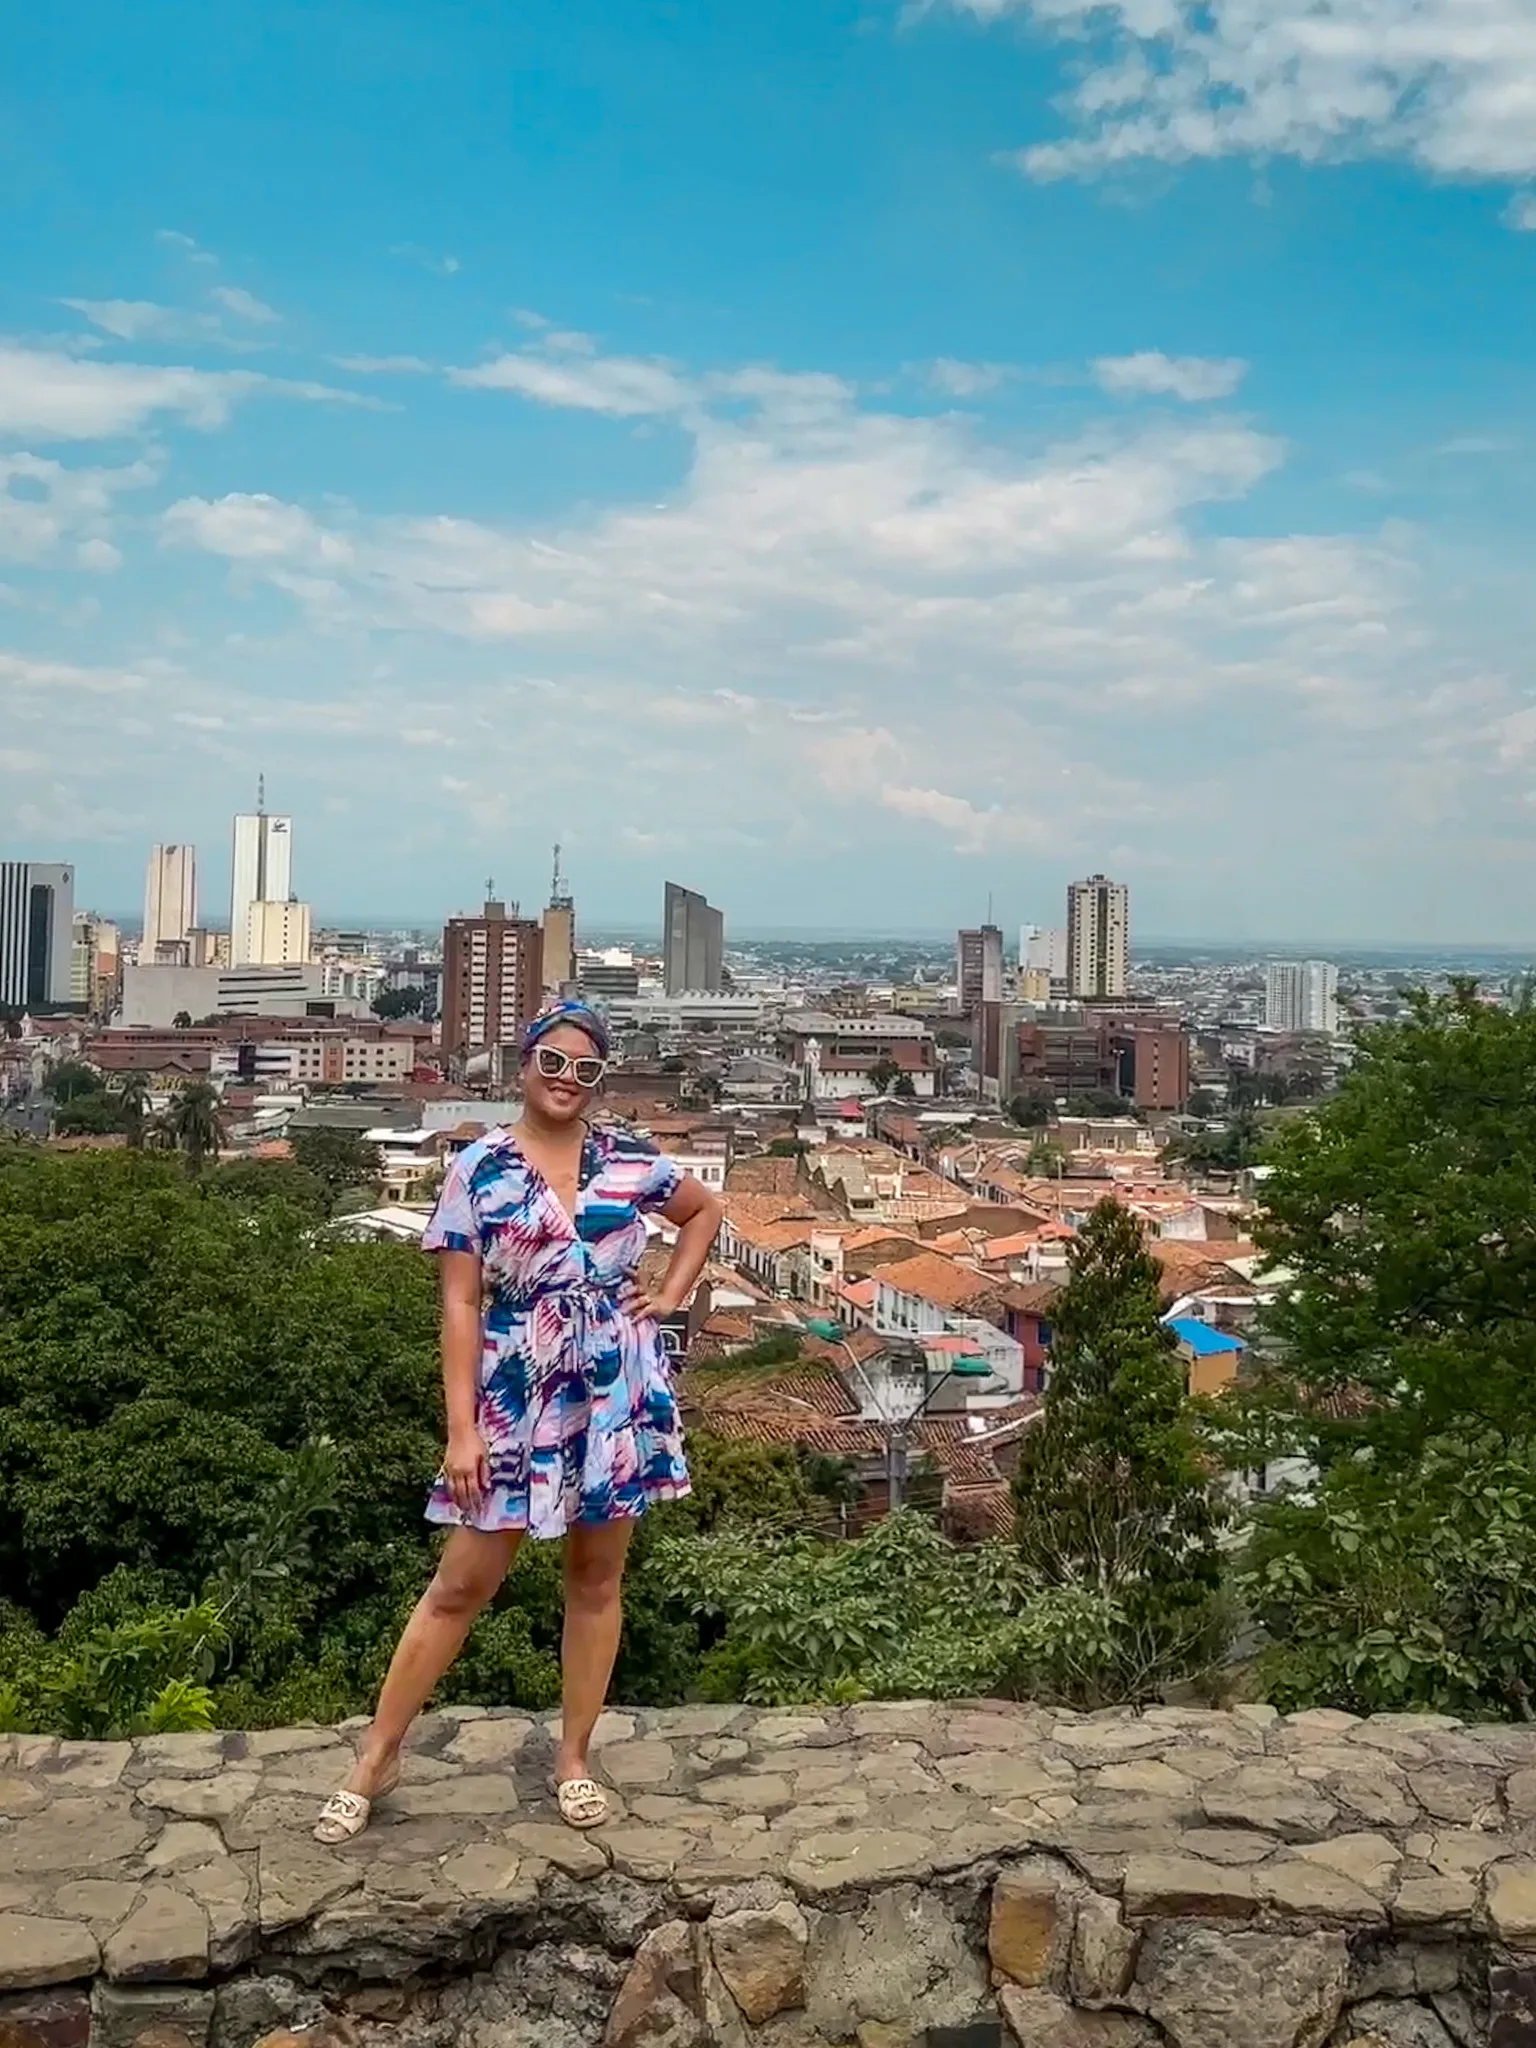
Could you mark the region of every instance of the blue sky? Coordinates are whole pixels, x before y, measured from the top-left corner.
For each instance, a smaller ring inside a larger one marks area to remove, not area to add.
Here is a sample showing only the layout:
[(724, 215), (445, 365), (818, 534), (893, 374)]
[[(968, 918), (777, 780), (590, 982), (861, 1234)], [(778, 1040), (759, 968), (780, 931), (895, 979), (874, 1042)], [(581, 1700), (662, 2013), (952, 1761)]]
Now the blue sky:
[(518, 5), (63, 0), (12, 27), (0, 107), (0, 855), (75, 859), (85, 899), (131, 910), (151, 839), (194, 839), (212, 921), (227, 889), (228, 820), (264, 770), (274, 803), (295, 815), (295, 886), (323, 914), (435, 916), (474, 900), (483, 876), (535, 903), (556, 837), (589, 920), (654, 919), (668, 874), (707, 891), (738, 925), (941, 926), (981, 914), (1053, 920), (1070, 877), (1101, 867), (1127, 879), (1142, 932), (1315, 940), (1534, 940), (1536, 523), (1536, 23), (1529, 0), (1122, 0), (1091, 12), (1083, 0), (521, 0)]

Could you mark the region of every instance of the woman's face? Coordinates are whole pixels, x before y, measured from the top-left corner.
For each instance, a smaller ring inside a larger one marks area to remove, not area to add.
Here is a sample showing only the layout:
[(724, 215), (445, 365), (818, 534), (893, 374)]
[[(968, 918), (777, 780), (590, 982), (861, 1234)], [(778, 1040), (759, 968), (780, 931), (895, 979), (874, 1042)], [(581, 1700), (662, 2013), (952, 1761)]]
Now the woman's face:
[[(524, 1102), (540, 1117), (556, 1124), (579, 1119), (591, 1104), (600, 1076), (587, 1081), (578, 1078), (570, 1063), (600, 1060), (598, 1049), (586, 1032), (574, 1023), (562, 1022), (543, 1035), (526, 1059), (522, 1069)], [(564, 1071), (546, 1071), (559, 1066)]]

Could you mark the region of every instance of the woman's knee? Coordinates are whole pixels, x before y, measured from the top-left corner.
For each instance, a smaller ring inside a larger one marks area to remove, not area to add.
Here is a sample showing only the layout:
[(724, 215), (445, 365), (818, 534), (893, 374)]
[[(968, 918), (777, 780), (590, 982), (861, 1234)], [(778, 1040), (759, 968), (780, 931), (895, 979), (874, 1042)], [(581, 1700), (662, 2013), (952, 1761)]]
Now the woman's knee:
[(436, 1618), (448, 1620), (473, 1619), (490, 1600), (499, 1586), (501, 1575), (460, 1563), (444, 1561), (438, 1568), (427, 1590), (426, 1603)]
[(624, 1561), (621, 1553), (618, 1557), (599, 1555), (575, 1556), (568, 1559), (565, 1577), (566, 1607), (587, 1612), (605, 1611), (620, 1599)]

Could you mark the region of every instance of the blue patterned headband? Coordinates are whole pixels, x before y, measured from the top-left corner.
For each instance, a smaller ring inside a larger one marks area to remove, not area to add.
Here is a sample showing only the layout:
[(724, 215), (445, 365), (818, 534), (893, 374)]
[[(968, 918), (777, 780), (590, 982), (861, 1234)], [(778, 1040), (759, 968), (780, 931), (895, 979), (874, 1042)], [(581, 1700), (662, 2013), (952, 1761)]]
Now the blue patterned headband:
[(567, 1024), (581, 1030), (591, 1041), (598, 1056), (608, 1058), (610, 1042), (607, 1026), (598, 1013), (585, 1003), (574, 999), (567, 999), (548, 1005), (524, 1028), (521, 1044), (521, 1055), (525, 1061), (544, 1037), (558, 1025)]

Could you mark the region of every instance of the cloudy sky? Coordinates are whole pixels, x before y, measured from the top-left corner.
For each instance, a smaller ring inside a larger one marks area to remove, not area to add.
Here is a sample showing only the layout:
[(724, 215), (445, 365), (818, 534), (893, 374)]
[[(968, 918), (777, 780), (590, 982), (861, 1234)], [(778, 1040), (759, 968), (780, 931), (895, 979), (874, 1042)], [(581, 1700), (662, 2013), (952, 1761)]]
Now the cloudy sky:
[(1311, 940), (1536, 940), (1536, 0), (616, 0), (63, 0), (11, 21), (0, 98), (0, 855), (75, 859), (84, 899), (130, 912), (151, 839), (195, 840), (214, 923), (227, 890), (229, 819), (265, 772), (273, 805), (295, 816), (295, 884), (320, 914), (436, 916), (497, 887), (537, 903), (556, 837), (588, 922), (655, 918), (667, 875), (708, 891), (737, 926), (943, 927), (983, 913), (1057, 920), (1065, 881), (1100, 867), (1128, 880), (1142, 933)]

